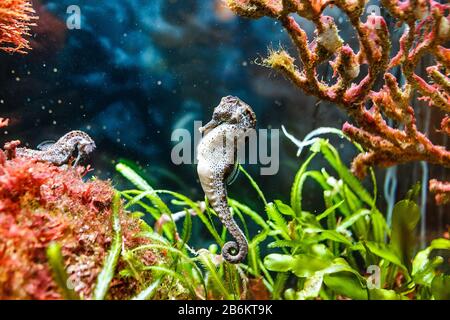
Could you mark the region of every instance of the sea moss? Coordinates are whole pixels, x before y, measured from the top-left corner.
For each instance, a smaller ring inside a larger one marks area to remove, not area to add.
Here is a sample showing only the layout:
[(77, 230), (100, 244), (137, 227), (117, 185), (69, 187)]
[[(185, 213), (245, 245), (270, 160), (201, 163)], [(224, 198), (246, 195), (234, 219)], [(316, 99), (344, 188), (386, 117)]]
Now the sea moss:
[[(62, 246), (62, 253), (66, 270), (69, 278), (68, 283), (82, 298), (91, 298), (95, 283), (111, 244), (113, 233), (111, 220), (114, 189), (109, 181), (94, 179), (85, 182), (83, 177), (87, 172), (86, 168), (59, 167), (46, 163), (17, 158), (7, 160), (6, 155), (0, 149), (0, 299), (59, 299), (63, 298), (61, 290), (53, 279), (52, 271), (47, 260), (46, 251), (50, 243), (57, 242)], [(118, 271), (126, 265), (123, 260), (119, 260), (116, 275), (112, 281), (108, 298), (115, 299), (128, 298), (138, 292), (150, 279), (150, 274), (143, 272), (139, 283), (134, 277), (120, 277)], [(119, 214), (123, 237), (123, 250), (131, 249), (143, 244), (148, 244), (150, 240), (139, 236), (142, 221), (132, 217), (121, 208)], [(163, 257), (154, 252), (144, 251), (139, 258), (144, 265), (151, 265)]]

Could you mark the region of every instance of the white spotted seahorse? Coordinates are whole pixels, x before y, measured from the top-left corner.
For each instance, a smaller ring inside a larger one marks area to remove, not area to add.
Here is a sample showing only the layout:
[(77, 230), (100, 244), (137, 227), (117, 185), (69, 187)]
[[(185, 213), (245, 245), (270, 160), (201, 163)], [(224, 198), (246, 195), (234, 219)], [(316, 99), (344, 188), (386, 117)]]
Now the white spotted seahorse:
[(55, 165), (60, 166), (69, 163), (74, 153), (77, 152), (77, 157), (73, 165), (76, 166), (80, 160), (95, 150), (96, 146), (94, 141), (89, 135), (82, 131), (75, 130), (67, 133), (56, 142), (41, 144), (36, 150), (25, 148), (16, 148), (16, 157), (32, 158), (38, 161), (49, 162)]
[(231, 263), (241, 263), (248, 253), (248, 243), (244, 234), (234, 220), (231, 214), (227, 199), (227, 190), (226, 186), (227, 182), (235, 173), (237, 162), (237, 147), (245, 137), (246, 131), (256, 128), (256, 117), (251, 107), (236, 97), (231, 96), (223, 97), (220, 103), (214, 110), (212, 120), (199, 130), (204, 134), (204, 135), (197, 148), (197, 156), (198, 162), (197, 171), (201, 185), (209, 202), (214, 210), (218, 215), (221, 221), (235, 240), (225, 243), (222, 249), (222, 255), (225, 260)]

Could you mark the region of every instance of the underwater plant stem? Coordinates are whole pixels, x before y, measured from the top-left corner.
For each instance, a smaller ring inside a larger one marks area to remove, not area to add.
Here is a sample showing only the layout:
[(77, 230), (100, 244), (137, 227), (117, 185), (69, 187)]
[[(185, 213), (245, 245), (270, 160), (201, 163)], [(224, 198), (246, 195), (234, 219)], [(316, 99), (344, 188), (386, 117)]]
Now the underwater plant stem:
[(422, 170), (421, 193), (420, 212), (421, 210), (420, 232), (420, 248), (424, 250), (426, 243), (426, 215), (427, 199), (428, 191), (427, 184), (429, 176), (429, 172), (428, 163), (424, 161), (421, 161), (420, 163)]
[(256, 191), (266, 207), (267, 204), (267, 201), (262, 191), (258, 185), (248, 172), (243, 168), (241, 164), (240, 163), (238, 169), (243, 172), (253, 187)]
[(395, 280), (395, 276), (397, 273), (398, 267), (392, 264), (391, 264), (388, 270), (386, 277), (386, 282), (388, 286), (388, 288), (392, 288)]
[[(160, 210), (156, 208), (149, 206), (141, 200), (148, 195), (148, 191), (134, 190), (128, 190), (126, 191), (122, 191), (121, 194), (125, 199), (129, 200), (125, 207), (125, 209), (135, 204), (139, 205), (157, 221), (161, 218), (162, 215)], [(162, 229), (166, 237), (171, 241), (173, 241), (173, 224), (166, 223), (162, 225)], [(129, 194), (137, 195), (133, 197)], [(172, 216), (168, 215), (170, 219), (170, 217)]]
[(239, 284), (238, 278), (239, 279), (238, 275), (236, 275), (236, 271), (233, 264), (228, 263), (226, 263), (222, 266), (224, 266), (224, 272), (226, 276), (228, 284), (229, 284), (229, 288), (235, 300), (239, 299), (240, 295)]
[(64, 265), (63, 258), (61, 250), (61, 245), (57, 243), (51, 243), (47, 249), (46, 253), (47, 255), (48, 261), (53, 272), (53, 277), (55, 281), (59, 287), (62, 291), (64, 299), (71, 300), (78, 300), (80, 299), (77, 293), (73, 289), (68, 286), (69, 282), (68, 280), (68, 276), (65, 270)]
[(117, 264), (121, 252), (122, 242), (122, 237), (120, 221), (119, 217), (120, 201), (120, 193), (116, 192), (113, 197), (112, 210), (112, 227), (114, 234), (113, 241), (104, 264), (104, 266), (97, 278), (97, 283), (94, 292), (93, 298), (96, 300), (103, 300), (108, 292), (110, 283), (114, 275), (115, 268)]
[(164, 275), (163, 275), (158, 278), (145, 289), (135, 297), (131, 300), (148, 300), (152, 298), (156, 292), (157, 287), (158, 288), (162, 281), (164, 277)]
[(222, 280), (217, 271), (216, 267), (213, 262), (210, 256), (209, 252), (205, 253), (200, 254), (199, 259), (200, 261), (205, 267), (208, 271), (208, 281), (211, 280), (213, 284), (216, 288), (223, 296), (223, 298), (227, 300), (231, 300), (233, 297), (228, 291), (225, 287)]

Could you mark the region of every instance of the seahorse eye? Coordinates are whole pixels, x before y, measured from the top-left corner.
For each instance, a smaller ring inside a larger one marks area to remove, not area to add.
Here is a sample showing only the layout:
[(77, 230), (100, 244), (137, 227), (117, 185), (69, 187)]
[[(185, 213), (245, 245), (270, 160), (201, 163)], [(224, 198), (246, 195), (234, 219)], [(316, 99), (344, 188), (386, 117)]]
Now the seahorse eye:
[(227, 122), (231, 117), (229, 110), (226, 110), (222, 108), (220, 108), (214, 112), (213, 117), (212, 117), (215, 122), (220, 123)]

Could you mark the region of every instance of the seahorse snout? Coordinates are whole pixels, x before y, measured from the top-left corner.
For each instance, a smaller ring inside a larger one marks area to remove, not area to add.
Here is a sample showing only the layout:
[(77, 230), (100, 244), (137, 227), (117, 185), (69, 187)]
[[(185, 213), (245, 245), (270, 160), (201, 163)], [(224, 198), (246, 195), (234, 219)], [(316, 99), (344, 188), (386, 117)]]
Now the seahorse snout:
[(200, 133), (205, 134), (206, 134), (211, 130), (218, 126), (220, 123), (213, 119), (206, 124), (206, 125), (199, 128)]
[(94, 142), (89, 142), (91, 143), (82, 144), (80, 147), (80, 151), (81, 151), (85, 154), (89, 154), (93, 152), (96, 148), (96, 146)]

